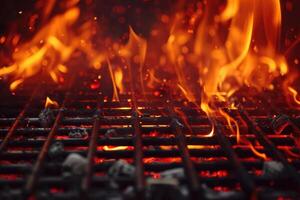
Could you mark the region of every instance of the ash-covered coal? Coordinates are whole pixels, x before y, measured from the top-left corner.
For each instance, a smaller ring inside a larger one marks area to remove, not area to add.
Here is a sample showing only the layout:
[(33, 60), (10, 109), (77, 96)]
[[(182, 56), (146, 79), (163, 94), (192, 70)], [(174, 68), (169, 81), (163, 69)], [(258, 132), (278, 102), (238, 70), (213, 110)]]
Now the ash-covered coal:
[(64, 150), (64, 146), (62, 142), (55, 142), (55, 143), (51, 145), (48, 152), (48, 156), (52, 159), (57, 159), (61, 158), (61, 157), (63, 154)]
[(152, 200), (152, 199), (156, 199), (160, 200), (167, 199), (182, 200), (189, 199), (189, 195), (187, 187), (185, 184), (181, 184), (180, 181), (184, 176), (184, 172), (183, 168), (174, 168), (176, 169), (171, 169), (161, 172), (159, 178), (148, 178), (146, 181), (146, 198)]
[(40, 124), (43, 128), (47, 128), (52, 126), (54, 122), (55, 118), (54, 114), (52, 109), (46, 108), (42, 110), (39, 115), (39, 120)]
[(232, 200), (237, 199), (235, 200), (241, 199), (245, 199), (245, 196), (241, 195), (243, 194), (238, 195), (237, 191), (216, 191), (210, 188), (205, 184), (203, 184), (202, 183), (201, 188), (204, 192), (203, 197), (204, 195), (204, 199), (208, 199), (215, 200), (219, 199), (226, 200)]
[(134, 177), (135, 175), (135, 167), (127, 162), (126, 160), (120, 159), (121, 160), (117, 160), (109, 169), (108, 172), (108, 176), (112, 177), (110, 178), (127, 177)]
[(180, 185), (178, 180), (175, 178), (162, 178), (158, 179), (148, 178), (146, 182), (147, 186), (146, 187), (146, 199), (153, 200), (162, 200), (167, 199), (174, 200), (184, 200), (189, 199), (187, 189), (185, 185)]
[(183, 179), (185, 176), (184, 169), (182, 168), (176, 168), (172, 169), (166, 170), (161, 173), (160, 172), (160, 177), (163, 178), (168, 178)]
[(78, 129), (70, 131), (68, 135), (70, 138), (86, 138), (88, 137), (88, 133), (86, 129), (84, 128), (82, 129)]
[(263, 176), (267, 177), (268, 178), (276, 178), (285, 177), (286, 175), (284, 166), (281, 162), (275, 161), (265, 161), (263, 165)]
[(109, 129), (105, 132), (104, 136), (107, 138), (119, 137), (119, 135), (116, 129)]
[(75, 153), (72, 153), (68, 155), (64, 161), (62, 167), (63, 165), (63, 169), (65, 169), (65, 172), (69, 172), (73, 175), (83, 175), (86, 171), (86, 170), (88, 163), (87, 159), (79, 154)]

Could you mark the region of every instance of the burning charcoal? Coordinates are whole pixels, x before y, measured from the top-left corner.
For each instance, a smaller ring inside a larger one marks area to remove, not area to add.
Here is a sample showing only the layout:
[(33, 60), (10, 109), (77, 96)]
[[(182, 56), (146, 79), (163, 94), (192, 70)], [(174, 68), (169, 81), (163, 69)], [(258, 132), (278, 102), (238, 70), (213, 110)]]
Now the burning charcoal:
[(284, 167), (282, 163), (281, 162), (273, 161), (265, 161), (263, 167), (263, 174), (264, 176), (272, 178), (277, 177), (282, 177), (284, 174)]
[(79, 154), (75, 153), (70, 153), (63, 163), (63, 168), (65, 168), (69, 169), (72, 173), (74, 175), (81, 175), (85, 173), (86, 169), (86, 167), (88, 163), (87, 159)]
[(39, 121), (42, 127), (46, 128), (51, 126), (53, 123), (55, 119), (53, 111), (50, 109), (46, 108), (42, 110), (39, 115)]
[(50, 158), (57, 158), (61, 157), (61, 156), (64, 151), (64, 147), (63, 143), (59, 142), (56, 142), (50, 146), (48, 154)]
[(88, 135), (88, 133), (86, 129), (78, 129), (74, 130), (70, 132), (69, 132), (68, 136), (71, 138), (86, 138)]
[(172, 169), (164, 171), (161, 173), (160, 174), (161, 178), (173, 178), (180, 179), (184, 178), (185, 175), (184, 172), (183, 168), (174, 168), (176, 169)]
[(108, 138), (114, 137), (118, 137), (118, 134), (116, 130), (114, 129), (108, 129), (105, 134), (105, 137)]
[(282, 114), (277, 115), (275, 118), (274, 117), (271, 123), (271, 125), (276, 134), (282, 134), (280, 133), (286, 134), (291, 133), (292, 129), (292, 127), (290, 123), (290, 119), (289, 116)]
[(121, 159), (117, 161), (109, 168), (108, 173), (108, 175), (113, 178), (122, 177), (122, 176), (133, 177), (135, 173), (135, 167), (129, 164), (127, 161)]

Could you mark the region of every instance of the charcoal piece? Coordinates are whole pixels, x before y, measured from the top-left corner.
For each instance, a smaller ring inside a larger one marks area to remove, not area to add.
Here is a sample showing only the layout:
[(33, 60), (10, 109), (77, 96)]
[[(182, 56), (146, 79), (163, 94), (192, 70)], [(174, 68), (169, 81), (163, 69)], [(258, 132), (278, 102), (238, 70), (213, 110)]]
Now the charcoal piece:
[(185, 186), (180, 186), (178, 180), (174, 178), (164, 178), (158, 179), (148, 178), (146, 182), (146, 199), (153, 200), (162, 200), (167, 199), (174, 200), (183, 200), (188, 199), (188, 196), (186, 192), (182, 192), (181, 189)]
[(118, 137), (118, 134), (116, 130), (114, 129), (108, 129), (105, 134), (106, 139), (107, 138)]
[(47, 127), (51, 127), (54, 122), (55, 119), (53, 111), (50, 109), (46, 108), (42, 110), (39, 115), (39, 121), (42, 127), (47, 128)]
[(135, 188), (133, 186), (129, 186), (123, 191), (123, 195), (125, 199), (134, 199), (135, 195)]
[(88, 163), (87, 159), (79, 154), (75, 153), (70, 153), (72, 154), (69, 154), (63, 163), (63, 168), (66, 169), (70, 170), (70, 172), (74, 175), (82, 175), (86, 172), (86, 168)]
[(86, 129), (78, 129), (74, 130), (71, 130), (73, 131), (69, 132), (68, 136), (71, 138), (86, 138), (88, 135), (88, 133)]
[(55, 142), (55, 143), (51, 145), (48, 152), (48, 156), (52, 159), (56, 159), (61, 157), (64, 151), (64, 147), (63, 143), (59, 142)]
[(271, 178), (282, 177), (286, 176), (284, 174), (285, 169), (284, 171), (284, 166), (281, 162), (273, 161), (265, 161), (263, 165), (263, 175), (266, 177)]
[(272, 119), (271, 125), (273, 129), (276, 134), (287, 134), (291, 133), (293, 128), (292, 127), (291, 125), (289, 116), (288, 116), (284, 114), (280, 114), (278, 115)]
[(234, 191), (230, 191), (226, 192), (222, 191), (216, 191), (210, 188), (205, 184), (202, 184), (201, 187), (204, 192), (204, 199), (220, 199), (224, 200), (225, 199), (229, 200), (238, 199), (243, 199), (246, 197), (242, 197), (241, 195), (239, 195)]
[(160, 172), (160, 177), (163, 178), (172, 178), (181, 179), (185, 177), (185, 174), (183, 168), (174, 168), (176, 169), (172, 169), (166, 170), (161, 173)]
[(170, 178), (162, 178), (156, 179), (152, 178), (148, 178), (146, 182), (147, 182), (147, 185), (165, 185), (178, 186), (179, 184), (179, 183), (178, 179), (169, 177)]
[(113, 178), (122, 177), (134, 177), (135, 173), (135, 167), (131, 165), (125, 160), (119, 159), (121, 160), (116, 161), (109, 169), (108, 171), (108, 175)]
[(109, 182), (108, 186), (109, 186), (110, 189), (117, 190), (119, 189), (119, 185), (114, 179), (110, 179)]

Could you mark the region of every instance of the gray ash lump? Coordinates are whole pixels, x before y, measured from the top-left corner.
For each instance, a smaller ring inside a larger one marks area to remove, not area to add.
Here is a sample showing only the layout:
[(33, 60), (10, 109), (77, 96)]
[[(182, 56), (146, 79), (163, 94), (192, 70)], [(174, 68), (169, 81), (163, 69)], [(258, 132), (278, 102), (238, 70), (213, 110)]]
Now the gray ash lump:
[(120, 159), (115, 162), (114, 163), (109, 169), (108, 171), (108, 175), (113, 178), (124, 177), (134, 177), (135, 173), (135, 167), (130, 164), (125, 160)]
[(186, 176), (185, 175), (183, 168), (176, 168), (172, 169), (166, 170), (161, 173), (160, 172), (160, 177), (163, 178), (169, 178), (182, 179)]
[(275, 161), (265, 161), (263, 167), (263, 174), (264, 176), (269, 178), (284, 177), (285, 175), (285, 170), (284, 166), (281, 162)]
[(174, 168), (176, 169), (172, 169), (166, 170), (160, 173), (160, 178), (158, 179), (152, 178), (148, 178), (146, 181), (146, 193), (147, 199), (174, 199), (183, 200), (188, 199), (189, 194), (188, 194), (187, 190), (186, 185), (181, 185), (180, 183), (180, 179), (184, 177), (184, 172), (183, 168)]
[(62, 166), (63, 166), (64, 169), (68, 170), (74, 175), (83, 175), (86, 171), (86, 169), (88, 164), (88, 160), (84, 157), (79, 154), (75, 153), (70, 153), (64, 161)]
[(107, 138), (118, 137), (118, 133), (117, 133), (116, 129), (108, 129), (105, 134), (106, 139)]
[(64, 147), (63, 143), (59, 142), (55, 142), (55, 143), (51, 145), (48, 152), (48, 156), (52, 159), (57, 159), (61, 157), (64, 151)]
[(168, 199), (173, 200), (171, 199), (181, 200), (185, 200), (190, 198), (188, 198), (188, 194), (186, 191), (186, 186), (184, 185), (180, 185), (178, 179), (174, 178), (159, 178), (161, 179), (148, 178), (146, 182), (146, 199), (152, 200), (161, 200)]
[(49, 108), (46, 108), (42, 110), (39, 115), (39, 119), (40, 125), (44, 128), (46, 128), (51, 127), (54, 122), (55, 118), (53, 111)]
[(70, 131), (68, 135), (70, 138), (86, 138), (88, 137), (88, 133), (86, 129), (84, 128), (82, 129), (78, 129)]

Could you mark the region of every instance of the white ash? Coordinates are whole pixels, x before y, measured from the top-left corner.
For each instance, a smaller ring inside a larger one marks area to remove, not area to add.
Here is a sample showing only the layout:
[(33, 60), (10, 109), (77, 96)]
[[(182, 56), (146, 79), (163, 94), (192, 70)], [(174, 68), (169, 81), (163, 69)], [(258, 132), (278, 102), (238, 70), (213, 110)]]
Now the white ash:
[(135, 173), (135, 167), (131, 165), (125, 160), (119, 159), (121, 160), (116, 161), (109, 169), (108, 171), (108, 175), (113, 178), (122, 177), (134, 177)]
[(210, 188), (205, 184), (202, 184), (201, 186), (204, 192), (204, 199), (226, 199), (230, 200), (235, 199), (241, 199), (236, 197), (236, 192), (234, 191), (222, 192), (224, 191), (216, 191)]
[(63, 168), (68, 168), (73, 173), (71, 174), (77, 175), (81, 175), (85, 173), (86, 172), (86, 168), (88, 164), (88, 163), (87, 159), (79, 154), (75, 153), (70, 153), (72, 154), (69, 154), (63, 163)]
[(276, 161), (265, 161), (263, 165), (263, 175), (266, 177), (270, 177), (274, 178), (275, 177), (279, 177), (283, 176), (284, 169), (284, 165), (280, 162)]
[(86, 138), (88, 135), (88, 133), (86, 129), (85, 128), (83, 129), (79, 129), (73, 130), (70, 132), (69, 132), (68, 136), (71, 138)]
[(114, 137), (118, 137), (118, 133), (117, 133), (116, 129), (108, 129), (105, 134), (105, 137), (108, 138)]
[(182, 168), (176, 168), (172, 169), (166, 170), (161, 173), (160, 172), (160, 177), (163, 178), (168, 178), (183, 179), (185, 176), (184, 169)]
[(53, 159), (55, 158), (59, 158), (62, 154), (64, 151), (64, 147), (63, 143), (59, 142), (55, 142), (55, 143), (51, 145), (48, 152), (48, 156)]
[(50, 109), (46, 108), (42, 110), (39, 115), (39, 121), (41, 126), (45, 128), (50, 127), (53, 123), (55, 119), (53, 111)]
[(160, 179), (148, 178), (146, 181), (146, 183), (148, 186), (153, 185), (163, 185), (178, 186), (179, 184), (179, 183), (178, 179), (174, 178), (170, 178), (170, 177), (168, 178), (158, 178)]

